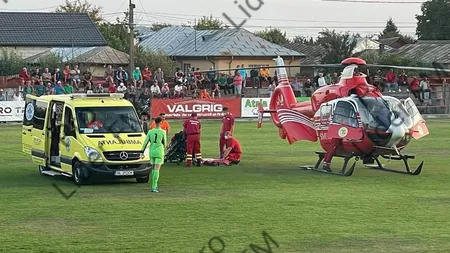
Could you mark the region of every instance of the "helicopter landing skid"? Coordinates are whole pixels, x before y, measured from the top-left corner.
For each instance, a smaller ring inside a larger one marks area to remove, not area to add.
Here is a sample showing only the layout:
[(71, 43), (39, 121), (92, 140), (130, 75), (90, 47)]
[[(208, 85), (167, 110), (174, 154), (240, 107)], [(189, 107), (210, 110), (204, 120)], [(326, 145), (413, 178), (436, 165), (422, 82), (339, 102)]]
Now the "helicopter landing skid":
[(352, 166), (348, 169), (347, 168), (349, 160), (355, 156), (341, 156), (337, 155), (333, 157), (339, 157), (344, 159), (344, 163), (342, 167), (340, 172), (332, 171), (328, 171), (320, 167), (324, 158), (326, 153), (324, 152), (315, 152), (319, 157), (319, 158), (315, 165), (300, 166), (300, 168), (304, 170), (308, 170), (329, 174), (341, 176), (351, 176), (353, 173), (355, 168), (356, 162), (354, 162)]
[(366, 165), (368, 168), (380, 170), (384, 171), (397, 173), (411, 175), (419, 175), (421, 172), (423, 167), (424, 161), (422, 161), (415, 171), (411, 171), (410, 167), (409, 166), (408, 159), (414, 159), (415, 157), (416, 156), (405, 155), (399, 154), (401, 155), (379, 155), (385, 159), (396, 160), (402, 160), (405, 166), (405, 171), (401, 171), (387, 168), (381, 163), (378, 156), (373, 156), (374, 161), (375, 160), (376, 164), (372, 165)]

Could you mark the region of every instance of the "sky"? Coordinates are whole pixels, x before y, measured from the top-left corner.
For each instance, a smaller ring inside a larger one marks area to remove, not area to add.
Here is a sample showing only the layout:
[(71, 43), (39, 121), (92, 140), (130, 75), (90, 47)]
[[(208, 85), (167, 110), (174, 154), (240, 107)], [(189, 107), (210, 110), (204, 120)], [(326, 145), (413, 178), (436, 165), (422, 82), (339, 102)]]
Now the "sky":
[[(212, 16), (220, 19), (227, 24), (238, 24), (245, 21), (242, 27), (251, 31), (263, 30), (272, 27), (286, 31), (286, 35), (291, 38), (298, 35), (317, 37), (319, 31), (326, 28), (355, 33), (360, 33), (361, 35), (376, 34), (382, 30), (391, 16), (402, 33), (414, 36), (417, 22), (414, 16), (421, 13), (421, 3), (426, 1), (414, 0), (209, 0), (132, 0), (135, 5), (135, 24), (149, 26), (153, 23), (170, 23), (176, 25), (192, 23), (203, 16)], [(8, 3), (0, 2), (0, 11), (28, 11), (48, 12), (53, 11), (59, 5), (64, 4), (65, 0), (8, 0)], [(103, 17), (109, 21), (113, 21), (119, 16), (123, 16), (122, 12), (127, 11), (129, 0), (87, 0), (93, 4), (102, 7)], [(230, 18), (226, 20), (224, 13)], [(239, 8), (240, 5), (244, 11)]]

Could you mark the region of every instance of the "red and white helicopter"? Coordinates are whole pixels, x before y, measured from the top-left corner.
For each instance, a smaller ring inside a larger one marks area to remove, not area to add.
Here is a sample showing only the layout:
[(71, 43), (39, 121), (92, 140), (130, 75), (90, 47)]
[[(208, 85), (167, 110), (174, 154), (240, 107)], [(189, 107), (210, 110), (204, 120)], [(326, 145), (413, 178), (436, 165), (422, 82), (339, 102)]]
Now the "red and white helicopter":
[[(259, 103), (258, 129), (262, 126), (264, 113), (270, 113), (273, 123), (279, 128), (279, 136), (283, 139), (287, 139), (290, 144), (302, 140), (314, 142), (319, 141), (324, 151), (315, 153), (320, 157), (314, 166), (303, 166), (302, 168), (315, 171), (346, 176), (352, 175), (357, 161), (361, 159), (370, 168), (413, 175), (420, 175), (424, 161), (412, 172), (407, 161), (416, 157), (400, 153), (414, 138), (416, 140), (430, 134), (424, 120), (413, 101), (409, 98), (402, 100), (389, 96), (385, 96), (374, 86), (367, 84), (366, 75), (359, 72), (358, 67), (367, 65), (365, 61), (359, 58), (347, 58), (340, 64), (345, 66), (338, 84), (325, 86), (318, 89), (312, 94), (311, 101), (297, 103), (293, 90), (290, 86), (283, 59), (279, 57), (275, 59), (279, 85), (274, 89), (268, 110), (264, 110), (263, 105)], [(402, 160), (406, 171), (400, 171), (386, 168), (379, 159)], [(344, 158), (344, 164), (340, 171), (332, 171), (331, 161), (333, 157)], [(353, 158), (357, 159), (351, 167), (347, 169), (348, 162)], [(430, 68), (417, 68), (413, 69), (434, 71)], [(379, 66), (392, 68), (393, 66)]]

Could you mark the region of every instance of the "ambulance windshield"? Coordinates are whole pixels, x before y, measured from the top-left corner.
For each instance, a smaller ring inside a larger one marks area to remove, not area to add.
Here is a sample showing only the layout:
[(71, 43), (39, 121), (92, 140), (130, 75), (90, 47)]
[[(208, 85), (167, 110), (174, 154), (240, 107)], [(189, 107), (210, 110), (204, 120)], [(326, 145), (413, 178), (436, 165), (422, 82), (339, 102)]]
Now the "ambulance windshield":
[(136, 113), (132, 107), (89, 107), (85, 108), (81, 107), (82, 108), (76, 108), (76, 115), (78, 123), (79, 132), (83, 134), (102, 133), (134, 133), (143, 131)]

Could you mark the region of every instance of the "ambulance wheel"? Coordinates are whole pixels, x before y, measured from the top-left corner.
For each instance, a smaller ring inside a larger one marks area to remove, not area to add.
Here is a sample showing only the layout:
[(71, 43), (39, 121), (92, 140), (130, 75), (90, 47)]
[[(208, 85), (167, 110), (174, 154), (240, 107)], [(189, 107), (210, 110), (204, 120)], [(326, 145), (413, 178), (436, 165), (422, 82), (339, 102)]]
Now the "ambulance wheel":
[(82, 185), (86, 183), (87, 182), (87, 178), (85, 176), (82, 168), (82, 164), (78, 161), (76, 162), (75, 162), (73, 166), (72, 173), (74, 181), (77, 185)]
[(137, 183), (148, 183), (149, 181), (149, 176), (144, 177), (136, 178)]

